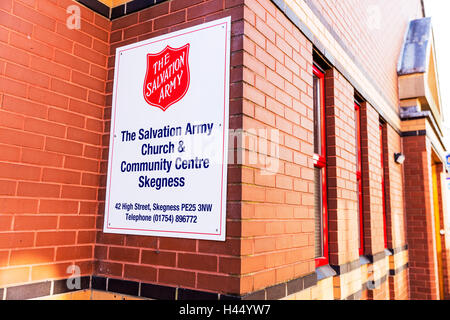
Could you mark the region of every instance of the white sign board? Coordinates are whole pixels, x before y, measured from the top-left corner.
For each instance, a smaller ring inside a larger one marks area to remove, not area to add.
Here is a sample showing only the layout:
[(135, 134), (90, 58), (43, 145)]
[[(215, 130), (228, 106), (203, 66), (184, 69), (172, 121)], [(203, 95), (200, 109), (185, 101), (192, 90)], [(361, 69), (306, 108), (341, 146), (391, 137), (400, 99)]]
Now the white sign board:
[(216, 240), (225, 241), (229, 102), (230, 18), (229, 17), (118, 48), (117, 47), (112, 104), (111, 129), (104, 223), (104, 232), (113, 233)]

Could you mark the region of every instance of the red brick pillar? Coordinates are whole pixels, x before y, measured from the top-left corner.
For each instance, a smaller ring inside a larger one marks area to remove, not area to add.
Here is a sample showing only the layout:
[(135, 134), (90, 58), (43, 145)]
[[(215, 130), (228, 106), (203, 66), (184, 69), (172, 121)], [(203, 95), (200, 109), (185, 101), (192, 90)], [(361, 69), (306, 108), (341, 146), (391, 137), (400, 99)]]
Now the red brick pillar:
[[(388, 263), (385, 257), (384, 217), (383, 181), (383, 169), (381, 159), (381, 141), (380, 122), (379, 115), (373, 107), (366, 102), (361, 104), (361, 140), (362, 182), (363, 206), (361, 223), (363, 224), (363, 254), (370, 257), (373, 263), (369, 266), (371, 270), (371, 280), (376, 282), (386, 277), (388, 270)], [(381, 281), (382, 283), (374, 288), (368, 290), (368, 298), (376, 300), (389, 298), (389, 286), (387, 281)]]
[(409, 246), (410, 272), (410, 295), (411, 299), (437, 299), (438, 295), (438, 282), (436, 268), (435, 248), (432, 198), (431, 169), (431, 146), (429, 141), (425, 135), (403, 137), (403, 148), (406, 159), (404, 163), (405, 187), (405, 204), (407, 223), (407, 238)]
[[(312, 215), (314, 203), (313, 140), (312, 45), (272, 3), (267, 2), (262, 5), (255, 1), (247, 1), (244, 9), (243, 66), (243, 78), (242, 91), (243, 103), (242, 114), (243, 147), (242, 180), (240, 197), (242, 208), (241, 235), (241, 294), (253, 292), (300, 277), (313, 274), (315, 270), (314, 249), (314, 220)], [(272, 146), (277, 146), (278, 154), (271, 154)], [(268, 142), (268, 149), (260, 148)], [(253, 144), (248, 142), (257, 137)], [(267, 142), (263, 132), (267, 132), (267, 138)]]
[(356, 147), (355, 130), (356, 124), (354, 114), (354, 92), (352, 87), (342, 75), (334, 69), (329, 69), (325, 75), (325, 98), (327, 133), (327, 171), (328, 193), (329, 237), (329, 256), (331, 265), (340, 265), (354, 261), (358, 258), (357, 194), (356, 171)]
[[(252, 214), (252, 209), (242, 199), (258, 199), (261, 190), (250, 184), (253, 178), (251, 171), (243, 167), (230, 157), (228, 172), (226, 242), (202, 240), (115, 234), (102, 233), (104, 202), (104, 194), (100, 198), (100, 208), (97, 223), (98, 230), (95, 249), (95, 264), (94, 275), (100, 278), (116, 279), (160, 285), (168, 290), (178, 287), (202, 294), (209, 292), (238, 295), (241, 293), (241, 261), (240, 256), (250, 254), (250, 241), (241, 240), (241, 234), (265, 232), (259, 228), (262, 224), (244, 225), (241, 218)], [(107, 98), (105, 113), (105, 136), (103, 140), (104, 153), (101, 166), (102, 180), (101, 193), (105, 193), (110, 119), (116, 48), (122, 46), (158, 36), (187, 27), (214, 20), (223, 16), (231, 16), (230, 97), (230, 115), (229, 124), (231, 137), (234, 129), (241, 129), (243, 125), (242, 113), (248, 105), (243, 103), (243, 35), (244, 29), (243, 12), (243, 1), (236, 1), (225, 8), (225, 1), (215, 1), (206, 5), (190, 1), (165, 1), (140, 11), (128, 14), (111, 22), (111, 29), (106, 88)], [(230, 142), (230, 155), (242, 151), (236, 149), (234, 143)], [(257, 264), (260, 260), (255, 258), (251, 261)]]
[(362, 103), (361, 108), (361, 143), (362, 165), (363, 206), (364, 247), (364, 255), (373, 255), (384, 251), (384, 233), (383, 210), (382, 185), (382, 179), (383, 171), (381, 167), (381, 147), (379, 123), (379, 116), (375, 109), (367, 103)]

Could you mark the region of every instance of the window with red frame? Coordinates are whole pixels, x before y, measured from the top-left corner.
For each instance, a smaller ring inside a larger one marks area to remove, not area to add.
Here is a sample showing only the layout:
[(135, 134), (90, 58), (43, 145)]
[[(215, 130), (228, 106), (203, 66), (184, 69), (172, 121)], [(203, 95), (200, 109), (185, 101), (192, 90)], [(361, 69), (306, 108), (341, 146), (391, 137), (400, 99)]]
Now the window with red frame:
[(357, 163), (356, 170), (358, 202), (358, 227), (359, 233), (358, 231), (359, 245), (359, 255), (364, 255), (364, 239), (363, 216), (363, 207), (362, 184), (362, 166), (361, 143), (361, 129), (360, 112), (360, 108), (359, 104), (355, 102), (355, 109), (356, 131), (356, 147)]
[(381, 175), (382, 200), (383, 212), (383, 221), (384, 243), (384, 248), (387, 248), (387, 233), (386, 220), (387, 222), (386, 214), (386, 210), (385, 179), (385, 172), (384, 161), (383, 138), (384, 128), (383, 124), (379, 124), (380, 134), (380, 150), (381, 166), (382, 170)]
[(316, 268), (328, 264), (328, 229), (327, 206), (326, 168), (326, 138), (325, 111), (324, 78), (324, 74), (318, 67), (313, 66), (313, 96), (314, 118), (314, 167), (315, 197), (314, 201), (315, 209), (315, 246)]

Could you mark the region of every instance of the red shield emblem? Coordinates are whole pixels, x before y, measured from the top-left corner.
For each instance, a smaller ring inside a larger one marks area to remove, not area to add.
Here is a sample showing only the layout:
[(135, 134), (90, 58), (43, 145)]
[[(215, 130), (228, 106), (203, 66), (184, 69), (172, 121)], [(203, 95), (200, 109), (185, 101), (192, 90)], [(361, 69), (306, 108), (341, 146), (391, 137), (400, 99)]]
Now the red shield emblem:
[(168, 46), (160, 52), (155, 54), (147, 54), (147, 69), (143, 89), (144, 98), (147, 103), (151, 105), (159, 108), (164, 111), (170, 106), (183, 98), (187, 92), (189, 87), (190, 82), (189, 61), (188, 63), (189, 49), (190, 45), (187, 44), (179, 48), (173, 48)]

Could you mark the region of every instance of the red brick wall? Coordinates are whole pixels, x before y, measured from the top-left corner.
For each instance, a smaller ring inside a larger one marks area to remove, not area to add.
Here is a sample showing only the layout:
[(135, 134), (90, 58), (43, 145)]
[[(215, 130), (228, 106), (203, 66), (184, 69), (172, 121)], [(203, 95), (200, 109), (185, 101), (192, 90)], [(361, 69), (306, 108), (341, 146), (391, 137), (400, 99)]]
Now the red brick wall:
[(372, 290), (368, 290), (367, 294), (368, 294), (367, 300), (389, 300), (390, 296), (390, 291), (389, 282), (385, 281), (379, 285), (379, 287)]
[(314, 5), (355, 58), (356, 62), (366, 70), (368, 76), (374, 80), (376, 85), (387, 98), (390, 106), (396, 110), (398, 105), (398, 96), (396, 67), (404, 36), (409, 20), (423, 17), (419, 0), (400, 0), (396, 1), (382, 0), (361, 1), (357, 0), (335, 1), (323, 1), (307, 0)]
[(379, 116), (375, 109), (367, 103), (363, 103), (361, 107), (361, 143), (362, 165), (362, 181), (363, 203), (363, 222), (364, 254), (374, 255), (384, 250), (384, 233), (383, 210), (382, 185), (382, 180), (383, 172), (381, 166), (381, 140), (380, 142)]
[(225, 242), (111, 234), (105, 234), (101, 231), (103, 227), (104, 198), (106, 182), (111, 105), (111, 96), (113, 84), (115, 53), (117, 47), (136, 42), (180, 29), (231, 15), (232, 19), (230, 87), (230, 128), (240, 128), (242, 124), (242, 79), (243, 75), (242, 58), (243, 7), (240, 1), (219, 0), (200, 1), (175, 0), (165, 2), (141, 11), (113, 20), (111, 26), (111, 43), (108, 60), (107, 97), (101, 166), (102, 181), (99, 216), (97, 222), (97, 242), (95, 248), (95, 263), (94, 274), (103, 276), (155, 283), (172, 286), (179, 286), (206, 291), (239, 294), (241, 290), (238, 275), (241, 271), (239, 255), (246, 250), (239, 240), (243, 226), (240, 220), (242, 210), (240, 200), (242, 188), (240, 182), (245, 173), (238, 165), (230, 165), (228, 175), (228, 194), (226, 238)]
[[(228, 182), (227, 239), (225, 243), (191, 240), (98, 234), (96, 250), (96, 274), (138, 280), (146, 273), (146, 281), (231, 293), (243, 294), (314, 272), (312, 142), (312, 46), (300, 32), (268, 1), (247, 1), (244, 7), (235, 1), (212, 1), (199, 5), (190, 5), (185, 1), (164, 2), (152, 8), (113, 21), (111, 30), (110, 69), (107, 86), (109, 94), (112, 86), (115, 47), (127, 44), (227, 15), (232, 15), (232, 40), (230, 100), (230, 129), (243, 129), (244, 135), (237, 138), (243, 143), (243, 149), (235, 148), (233, 155), (243, 155), (243, 163), (230, 164)], [(279, 161), (275, 172), (261, 172), (261, 167), (267, 170), (268, 155), (258, 151), (263, 160), (255, 164), (250, 160), (254, 151), (247, 136), (261, 129), (278, 128), (279, 137), (269, 136), (279, 147)], [(107, 140), (105, 136), (104, 160), (107, 154)], [(102, 217), (98, 221), (98, 228), (102, 227)], [(106, 161), (102, 165), (102, 170), (106, 170)]]
[(68, 0), (30, 0), (26, 1), (2, 0), (0, 4), (0, 232), (0, 287), (38, 280), (68, 277), (67, 267), (72, 264), (79, 266), (82, 274), (91, 274), (96, 228), (97, 201), (101, 198), (98, 192), (103, 124), (106, 74), (110, 21), (81, 6), (81, 30), (71, 30), (66, 27), (67, 7), (75, 3)]
[(358, 227), (357, 222), (358, 216), (356, 168), (356, 123), (354, 107), (354, 89), (346, 79), (333, 68), (325, 73), (325, 98), (327, 133), (327, 166), (328, 200), (329, 242), (330, 264), (338, 265), (353, 261), (359, 258)]
[[(81, 5), (81, 30), (71, 30), (66, 27), (67, 7), (76, 3), (69, 0), (0, 0), (0, 287), (41, 280), (67, 277), (66, 268), (72, 264), (80, 265), (82, 273), (225, 293), (244, 294), (312, 273), (315, 269), (314, 250), (312, 64), (312, 45), (270, 0), (171, 0), (110, 22)], [(102, 233), (115, 53), (117, 47), (223, 17), (232, 15), (230, 106), (230, 129), (243, 129), (244, 136), (237, 137), (243, 148), (230, 143), (230, 155), (243, 157), (243, 163), (230, 163), (228, 172), (227, 237), (225, 242), (109, 234)], [(354, 95), (352, 85), (333, 68), (326, 73), (326, 94), (330, 264), (339, 265), (358, 260)], [(398, 32), (388, 37), (367, 27), (363, 22), (365, 6), (352, 2), (322, 2), (318, 3), (342, 40), (359, 56), (393, 106), (397, 105), (395, 58), (380, 66), (385, 54), (396, 56), (401, 44), (406, 17), (414, 16), (417, 9), (408, 2), (407, 11), (381, 5), (382, 18), (388, 7), (393, 14), (404, 13), (389, 21), (390, 28), (382, 21), (383, 30), (396, 28)], [(400, 167), (389, 160), (389, 207), (391, 219), (388, 223), (389, 246), (395, 248), (405, 244), (402, 193), (405, 186), (411, 244), (429, 241), (420, 225), (424, 215), (429, 216), (429, 208), (418, 210), (417, 201), (429, 199), (426, 182), (419, 189), (409, 181), (403, 186)], [(366, 108), (368, 153), (365, 171), (369, 174), (370, 231), (372, 235), (368, 249), (371, 253), (379, 253), (380, 211), (379, 178), (379, 136), (374, 132), (379, 116), (370, 108)], [(414, 253), (415, 297), (433, 298), (435, 293), (423, 287), (432, 287), (432, 276), (424, 267), (431, 263), (429, 252), (417, 248)], [(406, 173), (424, 181), (427, 160), (419, 151), (429, 147), (423, 136), (405, 139), (405, 154), (411, 166)], [(270, 169), (274, 156), (271, 152), (251, 147), (251, 136), (260, 129), (273, 129), (261, 141), (278, 145), (277, 167)], [(401, 138), (391, 129), (387, 128), (388, 152), (399, 151)], [(390, 287), (405, 288), (406, 272), (401, 272)], [(384, 298), (388, 290), (384, 286), (380, 292)], [(257, 163), (250, 161), (256, 154), (259, 158)]]
[(407, 300), (409, 299), (409, 295), (408, 282), (409, 281), (408, 274), (408, 269), (406, 269), (393, 276), (389, 276), (389, 289), (390, 299), (393, 300)]
[(436, 270), (434, 252), (435, 251), (433, 222), (434, 216), (432, 205), (433, 196), (431, 186), (431, 146), (430, 142), (426, 136), (403, 137), (403, 148), (406, 159), (404, 163), (405, 185), (405, 203), (407, 231), (407, 239), (409, 246), (410, 281), (411, 299), (437, 299), (438, 294), (437, 289), (437, 279), (434, 270)]
[[(314, 250), (313, 188), (313, 161), (312, 64), (312, 45), (286, 17), (268, 0), (251, 0), (245, 2), (244, 16), (243, 63), (243, 85), (242, 128), (247, 134), (256, 129), (266, 129), (277, 128), (280, 138), (275, 140), (279, 145), (279, 159), (277, 169), (270, 171), (265, 163), (270, 161), (267, 151), (257, 150), (263, 159), (257, 164), (251, 162), (247, 156), (242, 169), (242, 250), (242, 292), (249, 292), (312, 273), (315, 269)], [(269, 139), (274, 139), (269, 130)]]

